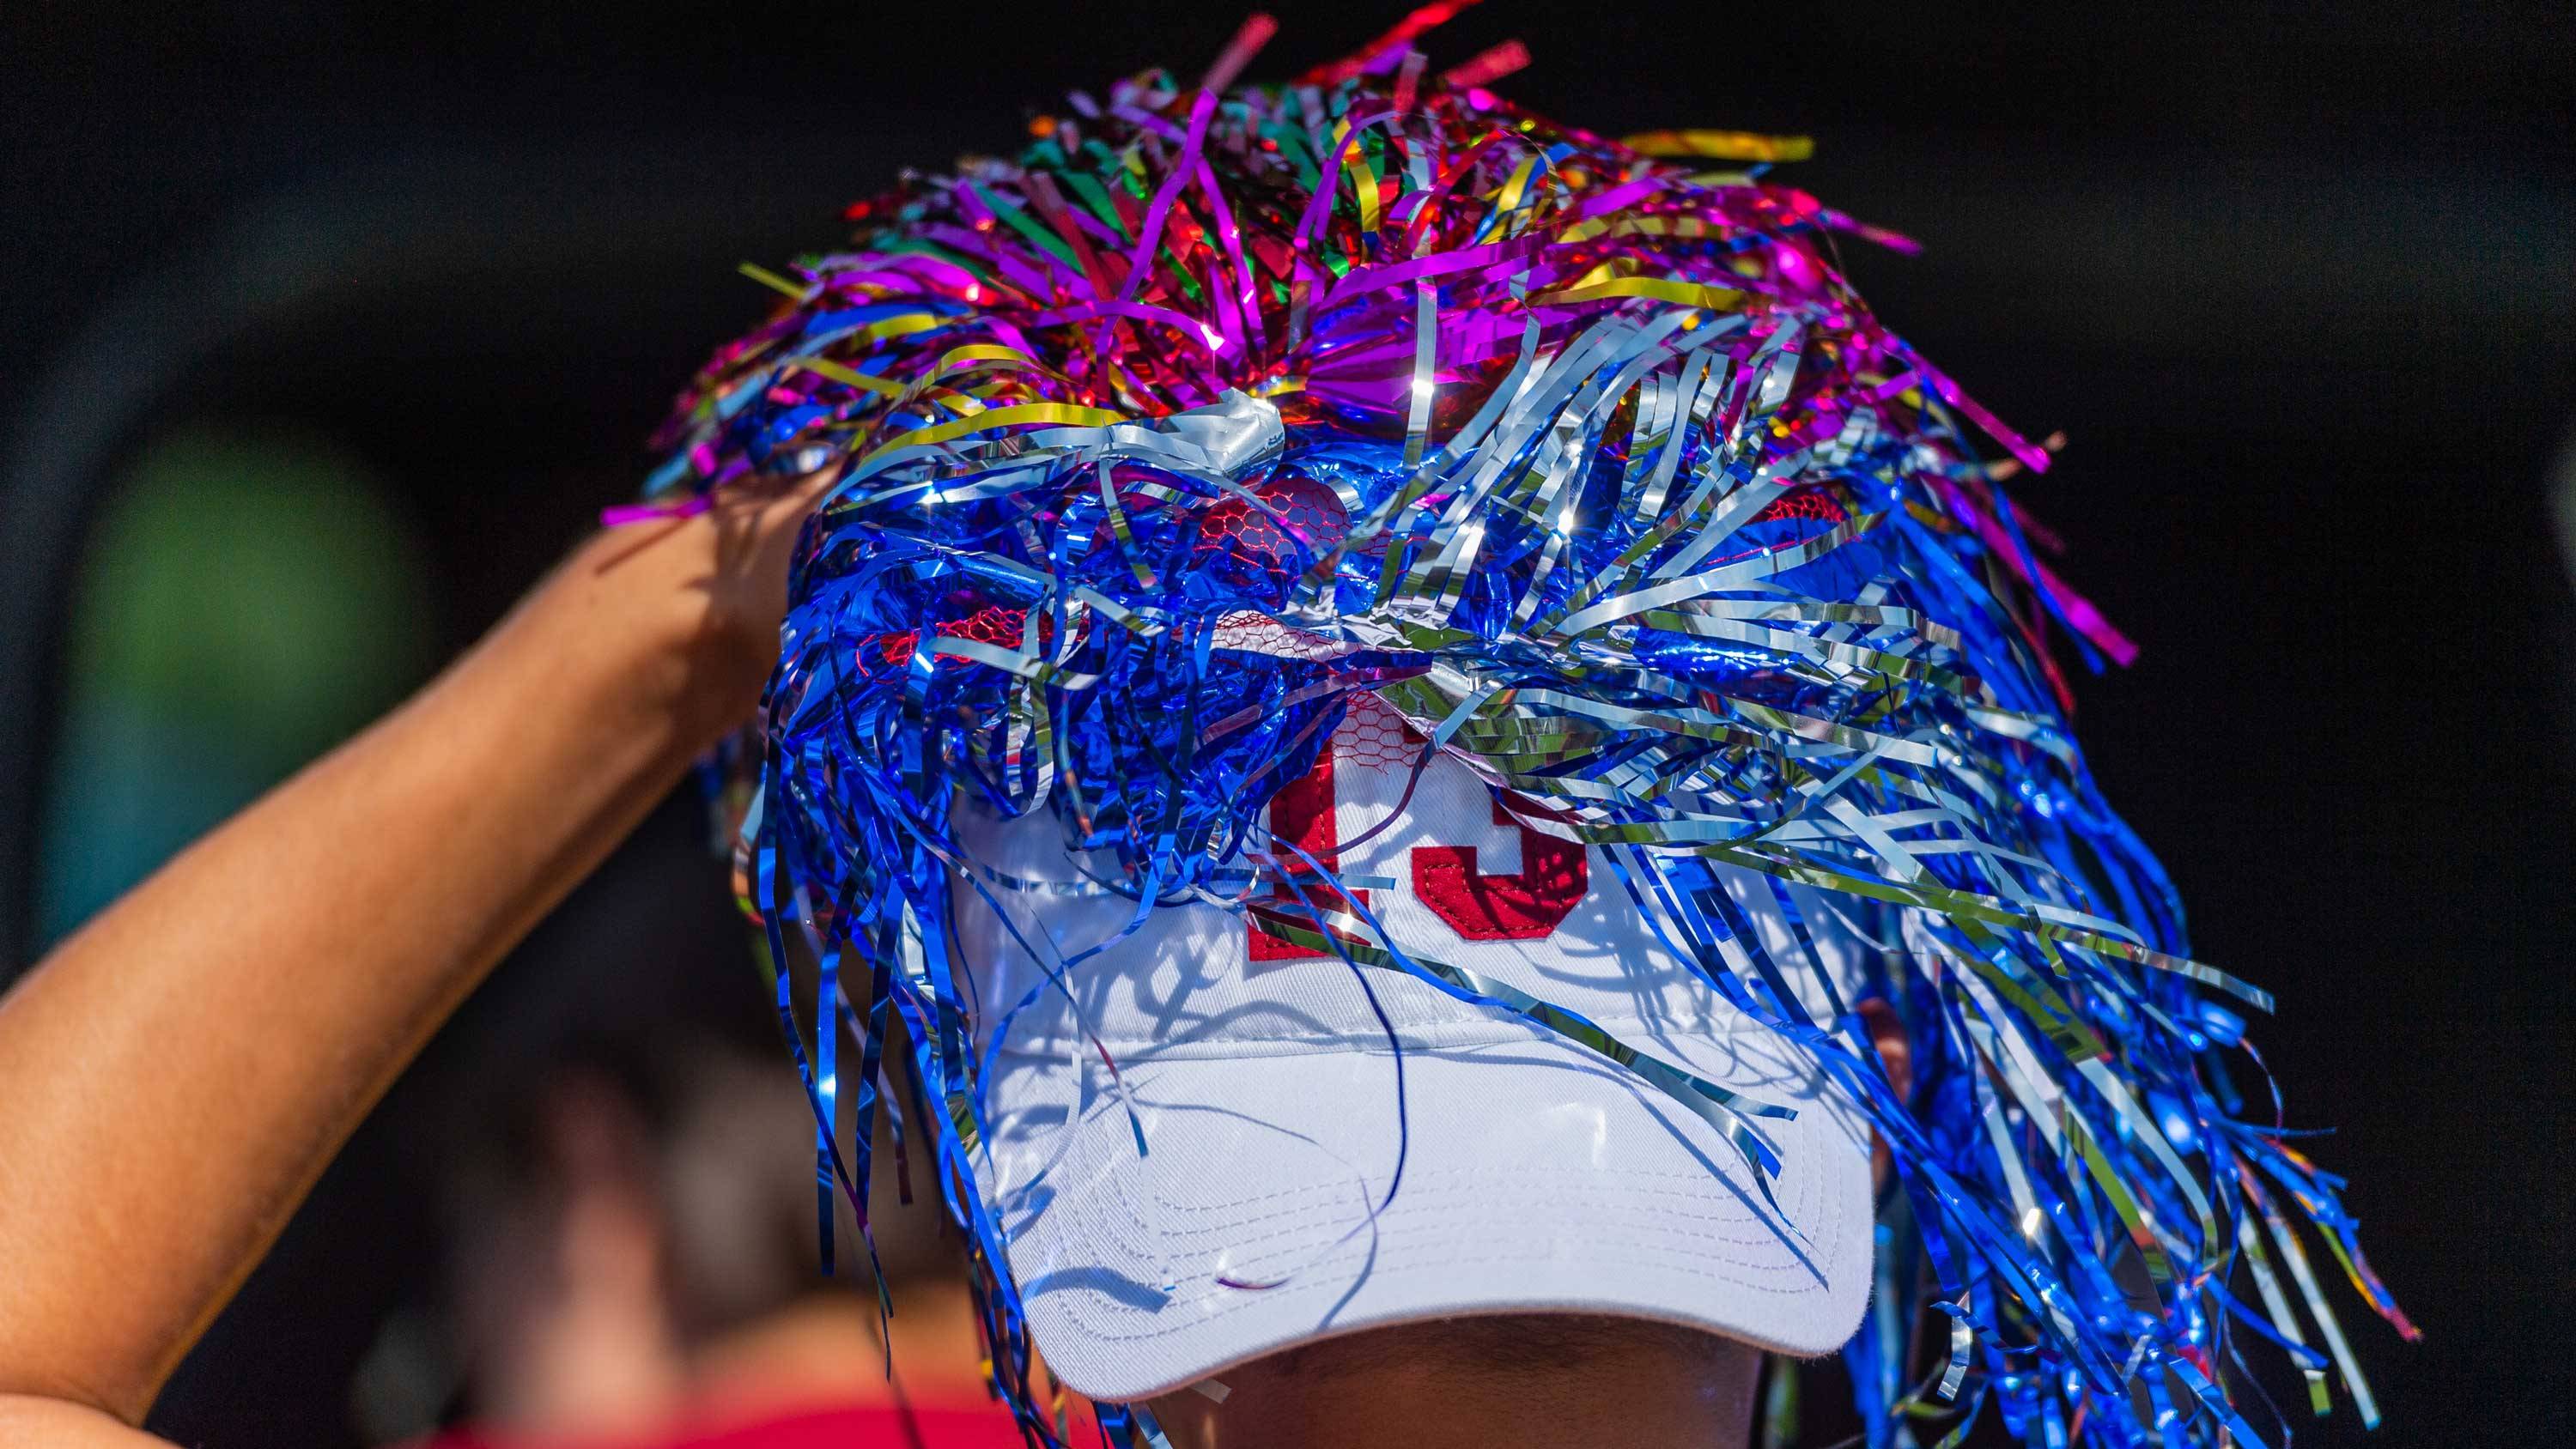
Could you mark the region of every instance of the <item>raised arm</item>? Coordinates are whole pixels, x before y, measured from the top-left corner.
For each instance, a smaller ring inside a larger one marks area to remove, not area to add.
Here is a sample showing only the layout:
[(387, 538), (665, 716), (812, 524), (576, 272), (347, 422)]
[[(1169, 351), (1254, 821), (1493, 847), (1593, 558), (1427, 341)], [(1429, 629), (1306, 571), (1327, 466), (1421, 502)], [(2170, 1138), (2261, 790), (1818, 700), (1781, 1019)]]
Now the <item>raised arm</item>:
[(616, 845), (705, 747), (754, 709), (784, 604), (786, 563), (807, 494), (738, 498), (694, 519), (633, 525), (587, 542), (481, 642), (408, 703), (196, 844), (61, 946), (0, 999), (0, 1443), (127, 1444), (166, 1376), (267, 1248), (338, 1146), (440, 1023), (512, 945)]

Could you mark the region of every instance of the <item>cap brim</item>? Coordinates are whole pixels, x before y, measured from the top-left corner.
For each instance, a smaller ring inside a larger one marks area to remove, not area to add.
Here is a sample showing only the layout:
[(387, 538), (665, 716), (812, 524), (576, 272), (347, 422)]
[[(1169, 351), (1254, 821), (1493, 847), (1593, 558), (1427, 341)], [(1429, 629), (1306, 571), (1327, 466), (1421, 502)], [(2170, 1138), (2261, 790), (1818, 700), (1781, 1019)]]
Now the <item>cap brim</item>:
[[(1249, 1060), (1183, 1054), (1123, 1061), (1118, 1085), (1089, 1054), (1011, 1061), (990, 1083), (997, 1198), (1034, 1343), (1059, 1380), (1096, 1400), (1132, 1401), (1171, 1391), (1294, 1344), (1368, 1328), (1464, 1315), (1570, 1311), (1668, 1321), (1802, 1356), (1833, 1351), (1855, 1330), (1869, 1291), (1873, 1218), (1866, 1138), (1784, 1043), (1749, 1024), (1733, 1038), (1637, 1041), (1713, 1082), (1798, 1111), (1759, 1125), (1783, 1162), (1766, 1198), (1752, 1169), (1718, 1131), (1653, 1086), (1573, 1044), (1549, 1036), (1406, 1049), (1400, 1114), (1394, 1052), (1280, 1049)], [(1385, 1200), (1402, 1140), (1400, 1188)]]

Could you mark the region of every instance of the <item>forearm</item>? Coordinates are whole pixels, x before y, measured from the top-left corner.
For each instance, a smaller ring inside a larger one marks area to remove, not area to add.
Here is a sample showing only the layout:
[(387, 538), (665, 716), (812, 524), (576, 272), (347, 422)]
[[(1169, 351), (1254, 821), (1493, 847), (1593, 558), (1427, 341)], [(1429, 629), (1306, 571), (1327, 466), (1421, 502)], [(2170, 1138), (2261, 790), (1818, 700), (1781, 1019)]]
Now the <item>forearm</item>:
[(738, 680), (711, 691), (679, 642), (707, 624), (707, 570), (664, 538), (593, 544), (423, 694), (186, 852), (76, 936), (0, 1003), (0, 1393), (48, 1394), (138, 1420), (162, 1379), (267, 1246), (331, 1155), (430, 1033), (512, 944), (606, 854), (675, 781), (710, 731), (705, 702), (741, 693)]

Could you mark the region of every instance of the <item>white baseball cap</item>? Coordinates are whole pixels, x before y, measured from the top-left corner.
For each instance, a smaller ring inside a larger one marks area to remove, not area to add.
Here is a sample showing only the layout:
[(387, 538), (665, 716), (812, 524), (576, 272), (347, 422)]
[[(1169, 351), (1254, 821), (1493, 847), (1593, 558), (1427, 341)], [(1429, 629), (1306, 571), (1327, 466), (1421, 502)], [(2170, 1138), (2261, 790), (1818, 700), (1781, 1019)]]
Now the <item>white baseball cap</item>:
[[(1769, 1202), (1721, 1132), (1651, 1084), (1508, 1011), (1468, 1004), (1405, 974), (1313, 956), (1216, 904), (1167, 905), (1051, 986), (1031, 950), (1057, 961), (1116, 936), (1136, 915), (1133, 901), (1082, 889), (1053, 817), (960, 821), (960, 838), (1009, 882), (957, 890), (957, 946), (987, 1047), (1002, 1016), (1013, 1016), (985, 1083), (989, 1134), (976, 1156), (1037, 1348), (1060, 1381), (1097, 1400), (1135, 1401), (1202, 1381), (1250, 1359), (1333, 1334), (1459, 1315), (1566, 1312), (1666, 1320), (1803, 1356), (1836, 1350), (1857, 1327), (1871, 1279), (1873, 1221), (1868, 1129), (1798, 1046), (1729, 1007), (1655, 938), (1601, 856), (1510, 823), (1464, 763), (1435, 756), (1393, 824), (1420, 746), (1389, 708), (1361, 694), (1333, 739), (1326, 763), (1272, 804), (1271, 829), (1318, 854), (1365, 899), (1395, 944), (1494, 979), (1593, 1020), (1620, 1041), (1731, 1090), (1796, 1112), (1756, 1124), (1782, 1159)], [(1728, 881), (1777, 959), (1802, 959), (1765, 880)], [(1827, 971), (1847, 979), (1862, 945), (1812, 900), (1804, 911)]]

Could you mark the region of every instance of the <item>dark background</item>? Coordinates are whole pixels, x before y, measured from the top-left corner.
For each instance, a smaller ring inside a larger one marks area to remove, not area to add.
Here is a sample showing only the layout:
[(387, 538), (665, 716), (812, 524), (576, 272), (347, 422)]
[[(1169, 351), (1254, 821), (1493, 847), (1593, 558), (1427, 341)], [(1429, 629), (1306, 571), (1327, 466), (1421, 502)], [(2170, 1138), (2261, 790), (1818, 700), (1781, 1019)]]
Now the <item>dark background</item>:
[[(2576, 409), (2576, 24), (2562, 4), (2155, 7), (1633, 6), (1492, 1), (1429, 38), (1437, 64), (1518, 35), (1537, 57), (1504, 91), (1607, 134), (1681, 123), (1813, 134), (1820, 149), (1791, 179), (1926, 244), (1923, 257), (1852, 256), (1878, 307), (1994, 410), (2032, 435), (2069, 434), (2060, 469), (2019, 494), (2072, 543), (2066, 571), (2146, 647), (2136, 668), (2082, 683), (2080, 727), (2105, 788), (2167, 860), (2194, 914), (2197, 953), (2276, 990), (2283, 1013), (2257, 1030), (2298, 1122), (2341, 1127), (2317, 1155), (2347, 1176), (2374, 1260), (2428, 1334), (2410, 1350), (2354, 1305), (2345, 1316), (2391, 1420), (2373, 1444), (2565, 1443), (2576, 1429), (2564, 1318), (2571, 1298), (2566, 969), (2576, 937), (2576, 603), (2551, 536), (2546, 485)], [(30, 893), (78, 550), (126, 458), (186, 423), (317, 430), (365, 462), (422, 544), (440, 649), (461, 648), (644, 468), (641, 441), (696, 360), (766, 306), (732, 268), (832, 244), (842, 203), (909, 166), (1013, 145), (1029, 108), (1157, 61), (1195, 75), (1241, 19), (1230, 6), (400, 6), (320, 0), (85, 6), (20, 2), (0, 9), (0, 278), (0, 926), (7, 963), (39, 946)], [(719, 874), (678, 800), (518, 954), (380, 1111), (164, 1397), (156, 1428), (207, 1445), (350, 1443), (353, 1374), (437, 1273), (421, 1137), (450, 1083), (545, 1019), (758, 1008)], [(1397, 7), (1290, 8), (1256, 75), (1300, 68), (1369, 39)], [(2360, 1440), (2348, 1408), (2301, 1442)]]

